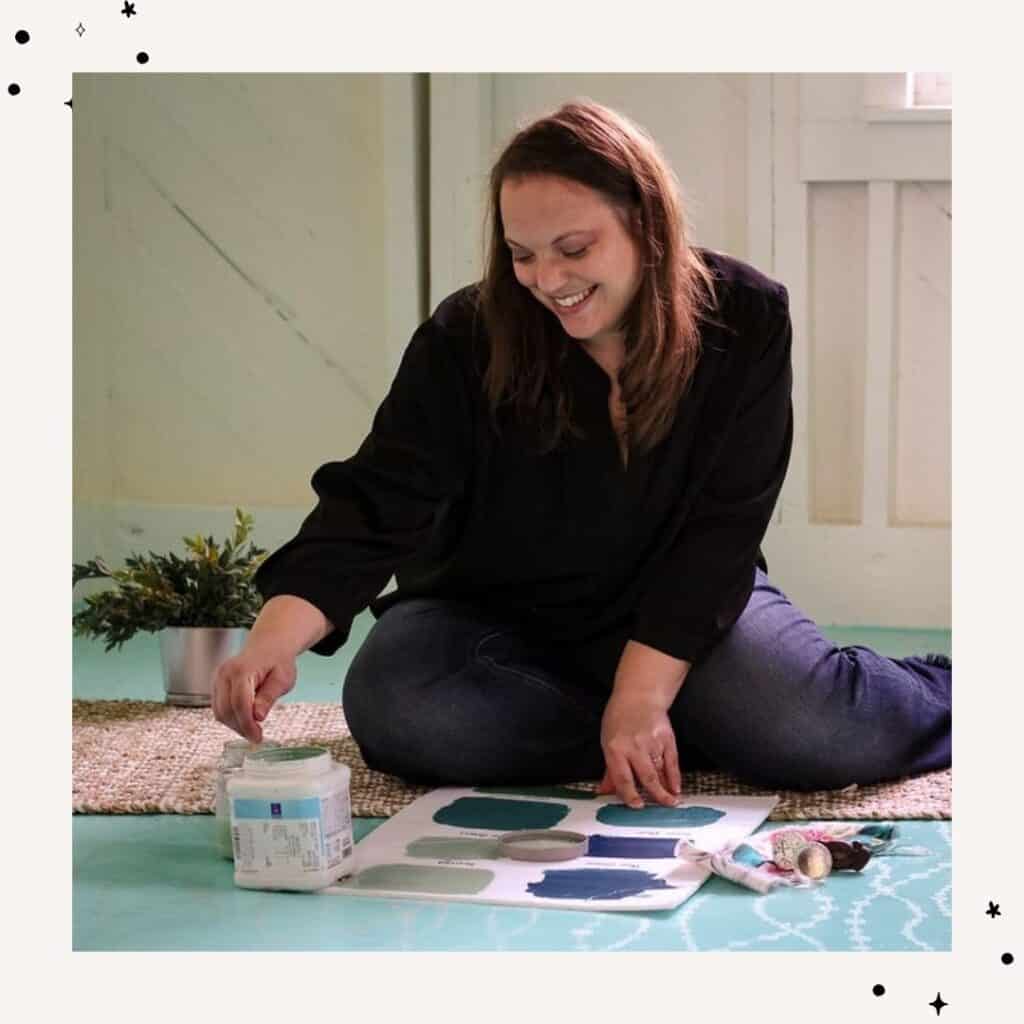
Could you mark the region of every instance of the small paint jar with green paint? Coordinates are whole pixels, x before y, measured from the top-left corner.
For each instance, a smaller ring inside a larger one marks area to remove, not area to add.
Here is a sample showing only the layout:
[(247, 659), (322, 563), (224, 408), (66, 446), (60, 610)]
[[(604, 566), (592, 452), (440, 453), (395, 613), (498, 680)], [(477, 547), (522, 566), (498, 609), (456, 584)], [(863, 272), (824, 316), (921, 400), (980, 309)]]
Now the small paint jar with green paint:
[(217, 849), (225, 859), (233, 860), (233, 852), (230, 814), (226, 786), (229, 775), (241, 769), (245, 754), (265, 749), (277, 748), (281, 745), (275, 741), (267, 740), (260, 743), (251, 743), (245, 739), (225, 742), (217, 767), (215, 782), (215, 833)]
[(323, 888), (353, 871), (354, 859), (349, 788), (351, 769), (333, 760), (328, 749), (311, 747), (283, 747), (246, 753), (241, 770), (227, 776), (227, 794), (230, 810), (236, 885), (247, 889), (312, 890)]

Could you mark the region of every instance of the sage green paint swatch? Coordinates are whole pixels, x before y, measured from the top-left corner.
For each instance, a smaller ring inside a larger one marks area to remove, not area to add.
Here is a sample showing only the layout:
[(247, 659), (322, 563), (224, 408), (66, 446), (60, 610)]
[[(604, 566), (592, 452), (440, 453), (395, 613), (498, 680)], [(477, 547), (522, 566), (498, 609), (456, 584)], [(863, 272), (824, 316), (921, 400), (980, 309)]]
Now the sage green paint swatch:
[(499, 855), (499, 844), (497, 840), (471, 837), (439, 837), (429, 836), (416, 839), (406, 845), (406, 854), (411, 857), (437, 859), (497, 859)]
[(471, 895), (479, 893), (494, 880), (494, 872), (485, 869), (421, 865), (395, 864), (376, 865), (359, 872), (355, 877), (355, 885), (360, 888), (442, 895)]
[(531, 797), (546, 797), (558, 799), (585, 800), (594, 800), (598, 795), (594, 792), (557, 786), (517, 787), (493, 786), (479, 786), (474, 788), (474, 792)]
[(563, 804), (524, 800), (498, 799), (487, 797), (460, 797), (435, 812), (432, 818), (436, 823), (455, 827), (489, 829), (504, 831), (551, 828), (566, 817), (569, 813), (569, 807)]

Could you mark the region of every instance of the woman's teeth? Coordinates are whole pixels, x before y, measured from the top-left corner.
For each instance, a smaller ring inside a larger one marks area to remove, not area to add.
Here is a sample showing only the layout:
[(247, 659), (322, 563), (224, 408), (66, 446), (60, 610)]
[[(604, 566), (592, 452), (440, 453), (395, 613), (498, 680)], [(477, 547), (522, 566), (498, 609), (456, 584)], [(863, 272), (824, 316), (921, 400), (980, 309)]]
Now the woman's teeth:
[(575, 295), (562, 299), (555, 298), (555, 303), (561, 307), (568, 308), (577, 305), (589, 296), (596, 286), (593, 286)]

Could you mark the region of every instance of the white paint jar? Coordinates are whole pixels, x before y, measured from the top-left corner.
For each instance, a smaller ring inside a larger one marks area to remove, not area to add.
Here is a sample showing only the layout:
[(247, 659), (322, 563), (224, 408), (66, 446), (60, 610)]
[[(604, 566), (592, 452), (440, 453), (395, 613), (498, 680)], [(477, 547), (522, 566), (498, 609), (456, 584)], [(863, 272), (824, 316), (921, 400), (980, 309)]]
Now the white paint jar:
[(241, 770), (227, 776), (236, 885), (247, 888), (293, 890), (318, 890), (353, 872), (354, 862), (349, 788), (350, 768), (333, 760), (328, 750), (321, 747), (283, 747), (246, 753)]
[(233, 859), (230, 813), (227, 795), (226, 784), (229, 775), (241, 769), (245, 754), (259, 750), (279, 747), (280, 743), (270, 740), (254, 743), (241, 739), (225, 742), (218, 762), (215, 780), (215, 838), (218, 849), (222, 856), (229, 860)]

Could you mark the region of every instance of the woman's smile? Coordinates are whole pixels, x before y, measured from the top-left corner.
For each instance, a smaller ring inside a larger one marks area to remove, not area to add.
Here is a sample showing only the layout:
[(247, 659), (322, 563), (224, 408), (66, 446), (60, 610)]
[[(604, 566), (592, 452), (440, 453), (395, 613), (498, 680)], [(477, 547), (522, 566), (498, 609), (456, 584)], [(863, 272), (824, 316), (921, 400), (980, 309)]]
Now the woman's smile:
[(568, 317), (577, 316), (589, 303), (590, 298), (596, 291), (598, 286), (595, 285), (563, 298), (552, 298), (554, 309), (559, 316)]

